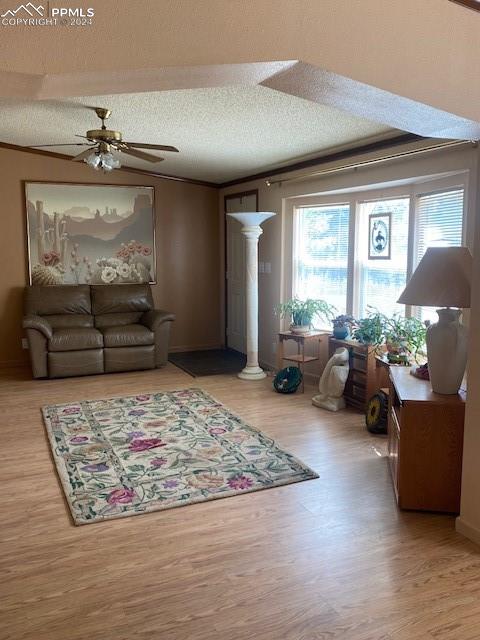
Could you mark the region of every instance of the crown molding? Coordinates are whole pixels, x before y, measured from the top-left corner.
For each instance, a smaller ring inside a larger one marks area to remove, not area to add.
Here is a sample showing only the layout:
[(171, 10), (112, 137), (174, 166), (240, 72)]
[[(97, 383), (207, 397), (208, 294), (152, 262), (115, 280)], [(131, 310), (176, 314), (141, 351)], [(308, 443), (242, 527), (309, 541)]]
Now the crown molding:
[[(357, 156), (428, 139), (413, 133), (406, 133), (397, 136), (346, 149), (341, 150), (279, 167), (221, 183), (192, 179), (174, 175), (157, 173), (155, 172), (122, 165), (117, 171), (123, 171), (151, 177), (218, 189), (222, 189), (292, 172), (351, 158)], [(72, 161), (72, 156), (56, 152), (0, 142), (0, 149), (4, 149), (34, 154), (68, 161)]]
[(452, 2), (460, 5), (464, 7), (478, 11), (480, 11), (480, 3), (476, 0), (449, 0)]
[[(201, 180), (187, 178), (169, 174), (158, 173), (151, 171), (131, 167), (123, 165), (115, 171), (121, 171), (162, 179), (213, 188), (218, 188), (219, 184)], [(4, 149), (39, 155), (62, 160), (72, 161), (72, 156), (56, 152), (17, 145), (0, 141), (0, 149)]]
[(225, 188), (261, 179), (266, 179), (271, 177), (341, 160), (368, 153), (386, 149), (387, 148), (424, 140), (425, 138), (419, 135), (411, 133), (406, 133), (397, 136), (346, 149), (298, 162), (286, 165), (240, 178), (224, 182), (216, 185), (219, 188)]

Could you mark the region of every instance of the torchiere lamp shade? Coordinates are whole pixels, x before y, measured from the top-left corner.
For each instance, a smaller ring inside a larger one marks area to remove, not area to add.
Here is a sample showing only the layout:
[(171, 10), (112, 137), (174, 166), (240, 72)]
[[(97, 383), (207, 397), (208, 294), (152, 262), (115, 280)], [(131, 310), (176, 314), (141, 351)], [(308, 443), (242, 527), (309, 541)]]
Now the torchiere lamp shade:
[(427, 250), (410, 279), (405, 289), (398, 300), (398, 303), (407, 305), (420, 306), (468, 308), (470, 307), (470, 290), (472, 266), (472, 257), (467, 247), (432, 247)]

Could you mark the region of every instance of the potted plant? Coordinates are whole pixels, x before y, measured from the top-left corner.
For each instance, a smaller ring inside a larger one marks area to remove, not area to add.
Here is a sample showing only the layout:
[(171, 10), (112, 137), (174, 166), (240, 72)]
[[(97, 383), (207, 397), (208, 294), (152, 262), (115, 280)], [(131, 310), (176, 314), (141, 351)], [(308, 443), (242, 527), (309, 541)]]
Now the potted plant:
[(331, 321), (336, 309), (331, 305), (325, 301), (320, 299), (313, 299), (309, 298), (305, 300), (301, 300), (296, 297), (277, 306), (277, 311), (282, 318), (291, 318), (292, 322), (290, 326), (292, 333), (298, 334), (302, 334), (310, 332), (314, 316), (318, 316), (327, 321)]
[(349, 315), (342, 314), (337, 316), (333, 319), (333, 336), (336, 338), (341, 340), (348, 339), (351, 335), (353, 329), (356, 325), (356, 321), (353, 316)]
[(418, 352), (425, 344), (426, 331), (426, 327), (421, 321), (416, 318), (406, 318), (395, 313), (391, 318), (385, 317), (385, 339), (387, 354), (387, 358), (391, 363), (404, 364), (408, 364), (411, 358), (417, 360)]
[(406, 318), (397, 313), (390, 317), (370, 307), (367, 317), (358, 321), (357, 326), (353, 334), (354, 338), (364, 344), (370, 345), (376, 349), (384, 344), (389, 362), (393, 364), (408, 364), (412, 358), (417, 360), (418, 351), (425, 345), (426, 326), (416, 318)]
[(358, 320), (357, 325), (353, 333), (353, 338), (364, 344), (377, 348), (384, 342), (385, 336), (385, 317), (377, 311), (369, 310), (367, 317)]

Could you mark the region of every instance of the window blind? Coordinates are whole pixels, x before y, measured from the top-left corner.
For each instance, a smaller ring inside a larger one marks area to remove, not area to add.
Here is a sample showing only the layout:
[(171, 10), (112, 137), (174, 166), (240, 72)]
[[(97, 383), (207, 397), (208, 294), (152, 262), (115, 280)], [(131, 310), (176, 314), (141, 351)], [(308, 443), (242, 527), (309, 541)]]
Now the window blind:
[[(396, 313), (404, 314), (404, 307), (396, 302), (406, 285), (408, 253), (409, 215), (410, 197), (405, 197), (360, 203), (358, 211), (359, 219), (356, 253), (356, 304), (354, 308), (354, 314), (361, 319), (366, 316), (371, 308), (390, 316)], [(381, 260), (369, 259), (369, 215), (390, 213), (391, 226), (390, 230), (391, 242), (391, 254), (389, 259)]]
[[(447, 191), (427, 193), (417, 196), (415, 251), (414, 260), (414, 268), (416, 267), (429, 247), (458, 246), (462, 245), (463, 229), (464, 188), (456, 188)], [(415, 315), (423, 320), (427, 319), (436, 322), (438, 318), (434, 309), (427, 307), (415, 308)]]
[(441, 246), (458, 246), (462, 245), (464, 188), (452, 190), (427, 194), (418, 196), (417, 213), (416, 259), (415, 266), (419, 263), (428, 247)]
[(345, 313), (347, 292), (349, 227), (350, 207), (348, 203), (339, 205), (303, 207), (296, 210), (294, 219), (293, 286), (293, 293), (300, 298), (322, 298), (336, 307), (339, 313)]

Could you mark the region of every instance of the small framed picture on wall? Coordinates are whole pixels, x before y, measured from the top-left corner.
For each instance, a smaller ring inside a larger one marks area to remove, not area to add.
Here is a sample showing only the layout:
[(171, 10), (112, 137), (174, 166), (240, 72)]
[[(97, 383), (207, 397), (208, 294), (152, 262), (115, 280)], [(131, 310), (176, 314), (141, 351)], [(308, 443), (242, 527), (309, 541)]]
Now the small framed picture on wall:
[(368, 227), (369, 231), (368, 256), (369, 260), (379, 259), (388, 260), (391, 258), (391, 212), (379, 214), (370, 214)]

